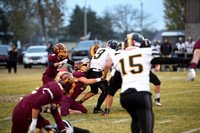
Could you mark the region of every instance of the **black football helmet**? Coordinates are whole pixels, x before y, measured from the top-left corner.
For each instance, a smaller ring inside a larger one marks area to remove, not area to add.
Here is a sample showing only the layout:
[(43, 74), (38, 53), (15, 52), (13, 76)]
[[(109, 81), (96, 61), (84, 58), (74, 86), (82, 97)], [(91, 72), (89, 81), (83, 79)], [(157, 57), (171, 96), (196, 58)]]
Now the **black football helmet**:
[(116, 49), (117, 45), (119, 42), (116, 40), (110, 40), (107, 42), (107, 46), (108, 46), (113, 49)]
[[(60, 133), (58, 127), (56, 123), (54, 126), (50, 125), (48, 125), (40, 129), (40, 133)], [(63, 120), (63, 124), (64, 122), (66, 129), (67, 127), (68, 132), (73, 133), (74, 131), (74, 129), (70, 122), (66, 121), (68, 120)]]
[(124, 42), (119, 42), (117, 45), (116, 50), (115, 48), (116, 51), (120, 50), (124, 50), (125, 48)]
[(145, 43), (142, 43), (140, 47), (142, 48), (147, 47), (151, 47), (152, 43), (149, 39), (145, 39)]
[(141, 44), (142, 46), (145, 42), (144, 37), (138, 33), (131, 33), (126, 35), (128, 36), (125, 38), (124, 44), (125, 42), (125, 47), (135, 46), (140, 47), (141, 47)]

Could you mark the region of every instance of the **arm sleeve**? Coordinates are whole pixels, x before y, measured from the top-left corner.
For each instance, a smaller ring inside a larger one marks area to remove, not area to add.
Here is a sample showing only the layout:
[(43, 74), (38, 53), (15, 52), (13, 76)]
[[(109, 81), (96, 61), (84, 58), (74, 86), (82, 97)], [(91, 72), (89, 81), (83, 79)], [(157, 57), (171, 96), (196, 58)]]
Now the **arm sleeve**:
[(49, 64), (50, 68), (56, 68), (54, 66), (54, 62), (53, 61), (49, 61)]
[(155, 58), (151, 60), (151, 64), (177, 64), (182, 62), (186, 63), (186, 64), (190, 62), (191, 58), (167, 58), (157, 57), (159, 58)]
[(68, 59), (67, 63), (73, 66), (74, 66), (74, 61), (73, 61), (69, 59)]
[(61, 130), (65, 129), (65, 127), (64, 122), (63, 122), (61, 117), (58, 111), (58, 109), (54, 109), (56, 110), (51, 110), (51, 112), (55, 120), (55, 121), (58, 126), (59, 131), (63, 131)]

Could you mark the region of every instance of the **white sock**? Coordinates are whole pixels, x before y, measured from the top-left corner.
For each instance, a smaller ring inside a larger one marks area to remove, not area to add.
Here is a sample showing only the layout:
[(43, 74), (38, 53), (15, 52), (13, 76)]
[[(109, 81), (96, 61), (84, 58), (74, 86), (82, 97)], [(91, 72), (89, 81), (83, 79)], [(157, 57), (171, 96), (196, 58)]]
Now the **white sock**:
[(160, 97), (160, 93), (155, 93), (155, 99), (156, 99)]

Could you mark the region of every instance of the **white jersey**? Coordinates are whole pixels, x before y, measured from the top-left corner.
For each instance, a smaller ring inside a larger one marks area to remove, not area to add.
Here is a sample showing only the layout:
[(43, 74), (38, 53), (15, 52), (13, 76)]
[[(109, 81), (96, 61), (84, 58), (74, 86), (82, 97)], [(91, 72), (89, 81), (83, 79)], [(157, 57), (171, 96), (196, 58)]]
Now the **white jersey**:
[[(114, 75), (116, 71), (117, 70), (113, 67), (113, 63), (112, 61), (111, 72), (111, 77), (114, 76)], [(112, 59), (114, 55), (115, 56), (121, 53), (121, 51), (125, 51), (123, 50), (119, 50), (114, 52), (116, 53), (112, 56), (111, 57)]]
[(121, 92), (123, 92), (127, 90), (129, 88), (134, 88), (138, 91), (150, 91), (149, 80), (149, 74), (151, 66), (150, 60), (151, 61), (153, 57), (152, 54), (152, 49), (150, 48), (141, 48), (133, 47), (130, 49), (128, 49), (124, 51), (121, 51), (121, 54), (117, 55), (112, 57), (112, 62), (113, 60), (114, 65), (113, 67), (121, 73), (122, 79), (122, 85)]
[(115, 52), (116, 51), (110, 48), (99, 48), (96, 52), (92, 59), (90, 64), (90, 68), (94, 68), (102, 70), (104, 70), (105, 66), (107, 62), (108, 56), (110, 56), (114, 55)]
[(160, 57), (160, 46), (156, 45), (156, 46), (153, 45), (151, 46), (152, 50), (152, 55), (155, 57)]
[(185, 44), (183, 43), (180, 44), (179, 42), (175, 44), (177, 45), (176, 46), (178, 50), (178, 54), (184, 54), (185, 52)]
[(186, 42), (185, 41), (185, 45), (187, 54), (193, 54), (193, 49), (195, 42), (190, 42), (192, 43)]

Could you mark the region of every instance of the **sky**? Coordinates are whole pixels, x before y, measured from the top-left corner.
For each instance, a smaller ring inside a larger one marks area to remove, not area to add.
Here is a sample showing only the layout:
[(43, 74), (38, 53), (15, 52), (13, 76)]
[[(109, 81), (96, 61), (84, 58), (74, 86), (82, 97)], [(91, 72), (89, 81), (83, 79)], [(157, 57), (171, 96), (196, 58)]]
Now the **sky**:
[(151, 20), (156, 22), (155, 23), (153, 27), (158, 30), (162, 30), (167, 28), (165, 28), (164, 17), (164, 6), (163, 4), (164, 0), (67, 0), (66, 5), (67, 3), (68, 12), (71, 14), (76, 5), (77, 5), (82, 8), (85, 6), (85, 2), (86, 3), (86, 7), (90, 7), (91, 9), (97, 13), (97, 16), (103, 16), (104, 10), (111, 7), (115, 7), (116, 5), (123, 4), (123, 5), (128, 4), (132, 5), (135, 8), (139, 10), (140, 13), (141, 11), (141, 6), (140, 2), (144, 3), (143, 4), (143, 14), (150, 15), (149, 19), (153, 19)]

